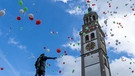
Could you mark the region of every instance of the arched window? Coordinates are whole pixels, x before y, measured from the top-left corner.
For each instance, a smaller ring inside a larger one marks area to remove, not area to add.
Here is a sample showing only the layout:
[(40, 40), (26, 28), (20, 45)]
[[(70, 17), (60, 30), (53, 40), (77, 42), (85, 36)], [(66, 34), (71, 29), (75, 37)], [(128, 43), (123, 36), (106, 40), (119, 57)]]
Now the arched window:
[(87, 16), (86, 21), (88, 24), (88, 18)]
[(93, 21), (92, 17), (90, 16), (89, 15), (90, 22)]
[(90, 18), (88, 16), (88, 22), (90, 22)]
[(93, 20), (96, 20), (95, 16), (93, 14)]
[(86, 34), (85, 39), (86, 42), (89, 41), (89, 35), (87, 35)]
[(94, 39), (95, 38), (95, 34), (93, 33), (91, 33), (91, 39)]

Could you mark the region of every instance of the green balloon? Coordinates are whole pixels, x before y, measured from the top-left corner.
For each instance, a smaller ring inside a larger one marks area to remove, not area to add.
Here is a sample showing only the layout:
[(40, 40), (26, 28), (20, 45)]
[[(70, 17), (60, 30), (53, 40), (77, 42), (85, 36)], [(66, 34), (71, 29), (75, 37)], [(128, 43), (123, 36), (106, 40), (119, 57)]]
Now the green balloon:
[(24, 12), (25, 12), (29, 9), (26, 7), (23, 8)]
[(21, 6), (23, 5), (23, 1), (21, 0), (17, 3)]
[(115, 24), (115, 21), (112, 22)]

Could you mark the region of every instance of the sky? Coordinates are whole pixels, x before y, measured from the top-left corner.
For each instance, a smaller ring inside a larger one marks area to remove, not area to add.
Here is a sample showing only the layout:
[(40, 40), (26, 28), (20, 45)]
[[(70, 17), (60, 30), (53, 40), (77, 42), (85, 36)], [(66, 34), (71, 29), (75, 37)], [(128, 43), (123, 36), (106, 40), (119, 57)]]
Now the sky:
[[(80, 39), (79, 32), (81, 31), (83, 23), (83, 17), (87, 12), (86, 0), (14, 0), (14, 3), (10, 0), (0, 0), (0, 68), (3, 68), (3, 70), (0, 70), (0, 76), (34, 76), (36, 71), (34, 64), (37, 58), (44, 52), (46, 56), (53, 57), (57, 57), (57, 60), (47, 60), (46, 65), (47, 63), (46, 70), (46, 76), (81, 76), (81, 66)], [(90, 5), (93, 11), (96, 11), (99, 17), (98, 21), (104, 32), (106, 36), (105, 39), (111, 72), (112, 76), (135, 76), (135, 46), (135, 32), (134, 28), (135, 20), (135, 0), (91, 0)], [(61, 49), (60, 53), (57, 52), (57, 49)], [(40, 24), (36, 24), (37, 21)], [(67, 53), (67, 55), (64, 54)]]

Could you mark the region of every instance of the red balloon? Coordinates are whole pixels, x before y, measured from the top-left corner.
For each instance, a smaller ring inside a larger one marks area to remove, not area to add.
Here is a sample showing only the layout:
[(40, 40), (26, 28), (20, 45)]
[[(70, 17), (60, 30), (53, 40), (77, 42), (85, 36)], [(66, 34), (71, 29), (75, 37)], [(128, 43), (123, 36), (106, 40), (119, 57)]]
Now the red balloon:
[(17, 20), (21, 20), (21, 17), (19, 16), (17, 16)]
[(34, 18), (33, 17), (29, 17), (30, 20), (34, 20)]
[(57, 53), (60, 53), (61, 51), (61, 49), (59, 47), (57, 50)]
[(0, 70), (4, 70), (4, 68), (0, 68)]
[(132, 70), (132, 73), (134, 73), (134, 70)]
[(92, 4), (92, 6), (95, 6), (95, 4)]
[(36, 23), (37, 25), (41, 24), (41, 20), (37, 20)]

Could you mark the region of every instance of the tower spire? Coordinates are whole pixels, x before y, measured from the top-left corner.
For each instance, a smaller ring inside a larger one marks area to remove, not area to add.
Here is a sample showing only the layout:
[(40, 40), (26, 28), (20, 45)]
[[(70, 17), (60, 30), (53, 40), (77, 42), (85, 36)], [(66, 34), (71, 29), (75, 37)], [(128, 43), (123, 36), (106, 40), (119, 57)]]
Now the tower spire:
[(90, 0), (87, 0), (88, 12), (89, 14), (92, 10), (92, 8), (90, 6)]

